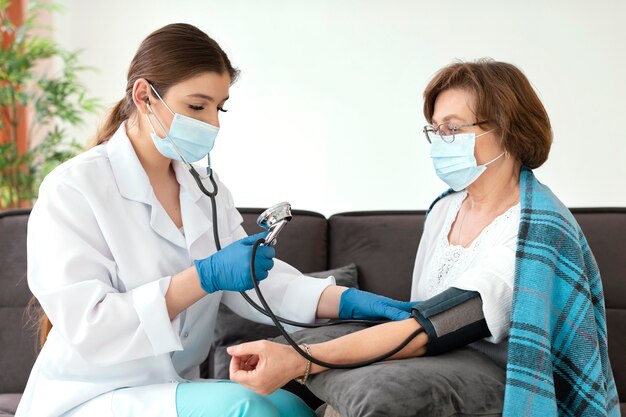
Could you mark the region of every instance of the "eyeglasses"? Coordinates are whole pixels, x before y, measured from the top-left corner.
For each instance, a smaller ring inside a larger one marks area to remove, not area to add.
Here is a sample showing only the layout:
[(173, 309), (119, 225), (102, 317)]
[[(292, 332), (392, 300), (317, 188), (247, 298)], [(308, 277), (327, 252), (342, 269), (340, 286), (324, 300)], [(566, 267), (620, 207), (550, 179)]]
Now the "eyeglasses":
[(442, 123), (437, 126), (429, 125), (424, 126), (423, 131), (425, 135), (428, 142), (431, 143), (433, 139), (432, 136), (440, 136), (444, 142), (448, 143), (452, 143), (455, 139), (455, 135), (463, 128), (481, 125), (488, 122), (488, 120), (472, 123), (457, 125), (450, 123)]

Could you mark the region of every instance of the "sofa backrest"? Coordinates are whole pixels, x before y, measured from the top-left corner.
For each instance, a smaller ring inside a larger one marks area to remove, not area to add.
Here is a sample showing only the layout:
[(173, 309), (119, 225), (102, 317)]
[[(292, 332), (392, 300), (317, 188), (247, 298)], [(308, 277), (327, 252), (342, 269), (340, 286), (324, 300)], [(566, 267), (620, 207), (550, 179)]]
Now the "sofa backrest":
[(591, 248), (599, 268), (602, 279), (606, 310), (609, 354), (620, 400), (626, 403), (626, 258), (626, 208), (582, 208), (571, 210), (582, 229)]
[(37, 354), (36, 334), (33, 324), (27, 313), (27, 306), (31, 297), (26, 278), (26, 235), (29, 210), (14, 210), (0, 213), (0, 353), (0, 393), (21, 393), (24, 388)]
[(425, 213), (421, 211), (376, 211), (372, 212), (355, 212), (332, 215), (328, 221), (329, 233), (329, 268), (335, 268), (353, 262), (358, 266), (359, 288), (401, 300), (409, 300), (413, 267), (420, 238), (422, 233)]
[[(294, 210), (294, 218), (278, 237), (277, 257), (291, 264), (303, 272), (319, 271), (338, 267), (354, 262), (359, 268), (359, 285), (366, 290), (404, 300), (409, 298), (413, 265), (424, 221), (424, 211), (357, 212), (336, 214), (327, 220), (320, 214), (308, 211)], [(36, 356), (35, 332), (28, 325), (26, 307), (31, 296), (26, 281), (26, 230), (29, 210), (0, 212), (0, 350), (0, 392), (22, 392)], [(607, 322), (609, 338), (609, 351), (620, 398), (626, 399), (626, 323), (626, 209), (598, 209), (571, 209), (587, 238), (601, 270), (607, 311)], [(255, 220), (263, 209), (241, 209), (246, 231), (250, 234), (260, 232)]]
[[(327, 243), (328, 235), (326, 218), (321, 214), (309, 211), (299, 210), (292, 210), (293, 218), (277, 237), (276, 250), (276, 257), (290, 264), (302, 272), (312, 272), (327, 270)], [(264, 231), (256, 223), (257, 218), (265, 210), (258, 208), (241, 208), (239, 210), (244, 220), (243, 227), (248, 234), (255, 234)]]

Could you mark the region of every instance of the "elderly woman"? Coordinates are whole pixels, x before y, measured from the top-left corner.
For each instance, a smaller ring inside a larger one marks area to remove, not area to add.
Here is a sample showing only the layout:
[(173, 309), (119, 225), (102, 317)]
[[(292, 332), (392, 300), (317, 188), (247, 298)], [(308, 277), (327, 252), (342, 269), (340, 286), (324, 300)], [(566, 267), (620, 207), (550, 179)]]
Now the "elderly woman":
[[(478, 293), (482, 302), (482, 314), (489, 332), (475, 346), (508, 369), (504, 409), (504, 415), (556, 413), (578, 416), (582, 409), (600, 415), (617, 413), (617, 396), (608, 358), (603, 295), (599, 273), (581, 230), (568, 210), (547, 188), (536, 180), (531, 170), (542, 165), (547, 159), (552, 141), (550, 121), (544, 107), (523, 73), (514, 65), (488, 60), (472, 63), (454, 63), (439, 71), (424, 92), (424, 114), (429, 123), (424, 129), (436, 174), (452, 188), (438, 198), (430, 208), (416, 258), (411, 295), (414, 301), (428, 300), (450, 288)], [(323, 367), (309, 363), (290, 347), (265, 341), (259, 341), (231, 347), (231, 378), (261, 393), (270, 393), (296, 377), (326, 371)], [(327, 342), (306, 346), (315, 358), (332, 363), (351, 363), (369, 359), (391, 350), (422, 326), (416, 318), (371, 327)], [(426, 330), (391, 359), (407, 358), (432, 353), (433, 333)]]

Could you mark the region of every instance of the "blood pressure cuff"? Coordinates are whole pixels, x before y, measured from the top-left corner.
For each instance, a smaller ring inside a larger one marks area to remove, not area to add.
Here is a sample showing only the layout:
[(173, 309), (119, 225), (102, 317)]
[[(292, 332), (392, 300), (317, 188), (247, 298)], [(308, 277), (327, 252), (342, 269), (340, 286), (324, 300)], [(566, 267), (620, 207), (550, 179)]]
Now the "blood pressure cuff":
[(480, 294), (475, 291), (467, 291), (452, 287), (427, 300), (418, 303), (412, 307), (412, 317), (419, 322), (429, 337), (426, 355), (437, 355), (466, 345), (491, 335), (484, 316)]

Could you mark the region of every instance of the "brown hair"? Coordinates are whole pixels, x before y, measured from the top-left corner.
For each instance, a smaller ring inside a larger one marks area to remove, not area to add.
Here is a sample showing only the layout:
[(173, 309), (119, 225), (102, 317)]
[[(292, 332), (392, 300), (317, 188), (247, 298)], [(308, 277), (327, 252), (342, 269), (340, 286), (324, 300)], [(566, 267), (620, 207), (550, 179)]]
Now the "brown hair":
[(449, 65), (440, 70), (429, 83), (424, 92), (424, 116), (431, 124), (436, 98), (444, 90), (455, 88), (463, 89), (474, 95), (474, 112), (478, 120), (487, 120), (495, 129), (507, 151), (520, 160), (522, 164), (532, 169), (539, 167), (547, 160), (553, 137), (551, 126), (546, 110), (525, 75), (515, 65), (484, 58), (473, 62), (457, 62)]
[(41, 307), (37, 299), (33, 296), (28, 302), (25, 313), (26, 321), (26, 327), (35, 334), (36, 346), (38, 348), (42, 348), (46, 340), (48, 334), (52, 328), (52, 325), (47, 316)]
[(228, 73), (231, 79), (231, 83), (235, 83), (240, 71), (232, 66), (226, 54), (214, 40), (193, 25), (180, 23), (165, 26), (151, 33), (140, 45), (129, 67), (125, 95), (112, 109), (103, 125), (99, 130), (94, 141), (95, 146), (109, 140), (123, 122), (127, 120), (134, 114), (135, 108), (132, 98), (133, 87), (136, 80), (142, 78), (150, 81), (157, 91), (163, 97), (171, 86), (204, 72), (211, 72), (221, 74)]
[[(211, 72), (221, 74), (228, 73), (231, 79), (231, 84), (235, 82), (239, 74), (239, 70), (233, 67), (227, 55), (214, 40), (193, 25), (180, 23), (165, 26), (151, 33), (140, 45), (131, 63), (128, 71), (126, 88), (124, 97), (113, 107), (101, 128), (97, 132), (93, 145), (99, 145), (109, 140), (124, 121), (128, 120), (135, 113), (135, 108), (132, 98), (132, 92), (135, 81), (141, 77), (149, 81), (163, 98), (171, 86), (204, 72)], [(38, 336), (40, 347), (44, 344), (52, 325), (45, 313), (42, 309), (37, 321)], [(37, 304), (34, 296), (30, 306), (34, 309)]]

